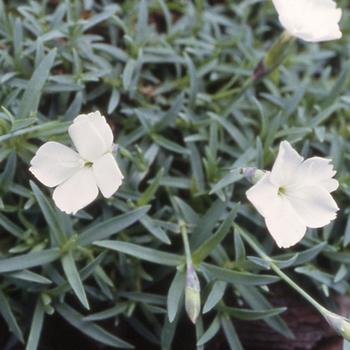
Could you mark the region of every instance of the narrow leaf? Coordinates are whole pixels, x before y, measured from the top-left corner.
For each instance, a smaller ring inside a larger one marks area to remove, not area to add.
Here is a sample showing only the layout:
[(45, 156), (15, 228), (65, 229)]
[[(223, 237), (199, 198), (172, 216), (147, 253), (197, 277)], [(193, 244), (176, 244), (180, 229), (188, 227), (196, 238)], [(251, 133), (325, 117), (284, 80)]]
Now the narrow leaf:
[(45, 250), (39, 252), (35, 252), (8, 258), (2, 259), (0, 261), (0, 273), (9, 272), (27, 269), (32, 267), (46, 265), (51, 262), (57, 260), (60, 256), (60, 251), (56, 247), (51, 249)]
[(36, 112), (39, 102), (42, 90), (47, 79), (48, 79), (50, 71), (55, 59), (57, 50), (53, 48), (46, 57), (42, 61), (36, 69), (27, 85), (26, 89), (21, 101), (17, 115), (17, 119), (24, 119), (28, 117), (31, 112)]
[(27, 343), (26, 350), (37, 350), (44, 320), (45, 310), (40, 299), (39, 299), (36, 305), (29, 335)]
[(79, 300), (86, 309), (89, 309), (89, 305), (83, 285), (77, 268), (71, 251), (66, 254), (61, 258), (63, 269), (70, 285), (72, 288), (75, 294)]
[(237, 285), (264, 285), (277, 282), (280, 279), (276, 276), (259, 274), (255, 274), (247, 272), (240, 272), (220, 267), (205, 263), (201, 264), (201, 270), (208, 274), (211, 277), (215, 279), (225, 281)]
[(17, 338), (17, 339), (23, 343), (24, 341), (22, 332), (12, 311), (9, 303), (4, 293), (0, 290), (0, 313), (6, 322), (10, 330)]
[(168, 293), (167, 299), (167, 303), (168, 317), (170, 322), (173, 322), (178, 312), (179, 307), (184, 294), (185, 284), (185, 271), (177, 271), (177, 272), (170, 286)]
[(113, 250), (129, 255), (133, 256), (139, 259), (144, 260), (155, 263), (168, 266), (175, 266), (180, 265), (183, 261), (181, 256), (171, 253), (162, 252), (155, 249), (140, 246), (135, 244), (119, 241), (110, 241), (107, 240), (103, 241), (94, 242), (94, 245), (105, 248)]
[(63, 304), (56, 305), (57, 312), (69, 323), (76, 328), (81, 332), (85, 334), (89, 337), (103, 344), (110, 346), (114, 348), (123, 348), (130, 349), (134, 348), (132, 345), (117, 337), (109, 333), (105, 330), (97, 325), (91, 322), (87, 322), (83, 320), (83, 316), (75, 310), (67, 305)]
[(147, 213), (151, 206), (144, 206), (146, 207), (141, 207), (118, 216), (112, 218), (97, 224), (92, 225), (80, 234), (78, 239), (78, 243), (83, 246), (85, 246), (92, 243), (93, 241), (100, 240), (110, 237), (110, 236), (119, 232), (130, 226), (136, 222)]
[(200, 247), (196, 249), (192, 255), (193, 263), (198, 264), (202, 262), (224, 239), (229, 231), (236, 216), (240, 206), (238, 202), (234, 207), (215, 233), (206, 240)]

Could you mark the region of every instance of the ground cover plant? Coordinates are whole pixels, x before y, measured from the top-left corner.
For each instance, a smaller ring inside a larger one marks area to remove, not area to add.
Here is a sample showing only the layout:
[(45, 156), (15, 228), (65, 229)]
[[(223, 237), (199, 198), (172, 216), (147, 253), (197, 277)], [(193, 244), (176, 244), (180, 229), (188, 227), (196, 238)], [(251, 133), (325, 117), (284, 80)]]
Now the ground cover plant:
[[(239, 322), (262, 320), (275, 332), (291, 340), (294, 334), (284, 318), (285, 306), (274, 306), (275, 286), (287, 285), (286, 290), (299, 292), (329, 323), (329, 327), (349, 339), (348, 322), (339, 316), (336, 299), (349, 292), (350, 194), (349, 158), (350, 154), (349, 112), (350, 108), (350, 10), (348, 0), (336, 2), (343, 11), (340, 25), (343, 36), (339, 40), (317, 43), (294, 40), (269, 72), (262, 72), (258, 65), (283, 31), (272, 2), (265, 0), (198, 0), (194, 1), (146, 0), (0, 1), (0, 348), (5, 349), (86, 349), (89, 345), (76, 344), (76, 339), (90, 339), (94, 348), (176, 349), (181, 346), (191, 349), (244, 349), (237, 326)], [(332, 160), (340, 187), (332, 194), (340, 210), (332, 223), (320, 229), (309, 229), (302, 241), (288, 249), (280, 249), (271, 237), (262, 218), (244, 194), (251, 186), (241, 168), (272, 169), (282, 140), (287, 140), (305, 158), (317, 156)], [(30, 162), (40, 146), (50, 141), (72, 146), (67, 130), (78, 114), (100, 111), (113, 131), (117, 162), (124, 177), (122, 185), (111, 198), (100, 197), (76, 214), (66, 214), (57, 208), (52, 199), (51, 190), (41, 184), (29, 171)], [(345, 340), (343, 349), (350, 349)]]

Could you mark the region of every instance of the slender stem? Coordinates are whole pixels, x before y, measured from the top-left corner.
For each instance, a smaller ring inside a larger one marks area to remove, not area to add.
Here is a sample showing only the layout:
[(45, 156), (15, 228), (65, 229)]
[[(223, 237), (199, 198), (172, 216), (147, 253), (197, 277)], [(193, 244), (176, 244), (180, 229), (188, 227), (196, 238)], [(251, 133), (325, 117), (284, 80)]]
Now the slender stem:
[(192, 264), (192, 259), (190, 247), (189, 243), (187, 230), (186, 223), (182, 222), (180, 224), (180, 229), (183, 241), (185, 251), (186, 261), (187, 266), (191, 266)]
[(276, 274), (296, 291), (309, 302), (324, 316), (331, 311), (328, 310), (320, 304), (307, 293), (288, 276), (276, 265), (273, 261), (262, 249), (248, 234), (237, 225), (235, 227), (239, 233), (244, 239), (260, 256), (263, 259), (269, 264), (269, 266)]
[(301, 295), (317, 309), (322, 315), (329, 312), (327, 309), (320, 304), (307, 293), (298, 285), (288, 276), (274, 263), (270, 261), (270, 265), (271, 269), (295, 290)]

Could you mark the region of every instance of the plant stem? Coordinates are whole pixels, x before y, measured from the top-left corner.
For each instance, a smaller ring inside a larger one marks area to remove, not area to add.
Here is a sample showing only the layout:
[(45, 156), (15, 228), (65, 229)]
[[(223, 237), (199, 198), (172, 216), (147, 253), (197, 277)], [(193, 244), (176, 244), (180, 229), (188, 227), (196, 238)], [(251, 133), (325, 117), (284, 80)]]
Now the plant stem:
[(320, 304), (306, 292), (287, 275), (276, 265), (273, 261), (262, 249), (249, 235), (249, 234), (237, 225), (235, 224), (234, 226), (243, 238), (251, 247), (251, 248), (255, 250), (258, 255), (267, 262), (270, 268), (283, 280), (296, 291), (311, 304), (325, 317), (330, 311), (328, 310)]
[(183, 241), (185, 251), (186, 261), (187, 266), (191, 266), (192, 264), (192, 259), (190, 247), (189, 243), (187, 230), (186, 223), (182, 222), (180, 222), (180, 229)]

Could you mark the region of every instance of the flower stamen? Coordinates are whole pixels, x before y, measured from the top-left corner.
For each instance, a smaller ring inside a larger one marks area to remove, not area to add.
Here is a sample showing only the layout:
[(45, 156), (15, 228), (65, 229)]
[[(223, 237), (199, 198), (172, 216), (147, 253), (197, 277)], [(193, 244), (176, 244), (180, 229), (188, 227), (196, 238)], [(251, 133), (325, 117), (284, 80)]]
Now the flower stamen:
[(286, 191), (284, 187), (279, 187), (278, 191), (278, 195), (281, 196), (286, 194)]

